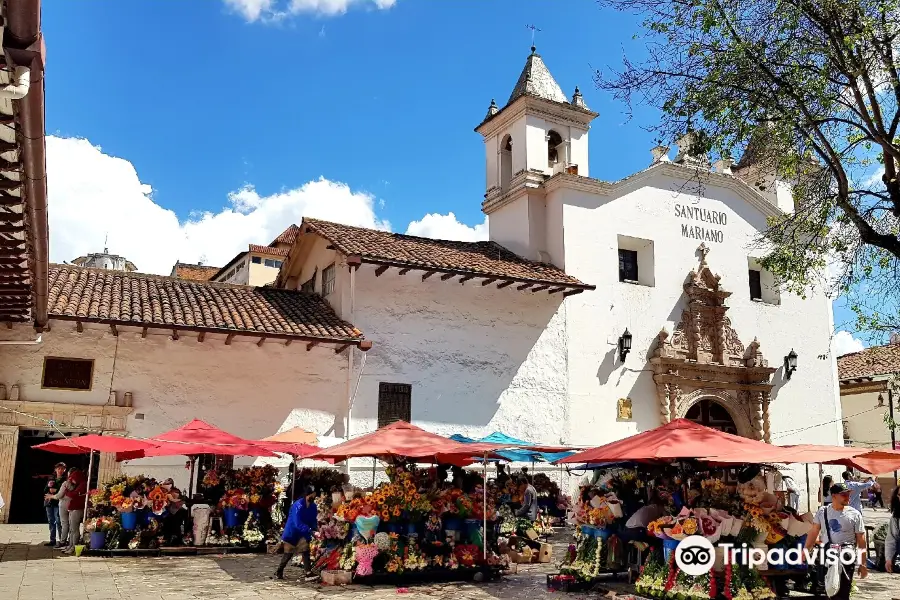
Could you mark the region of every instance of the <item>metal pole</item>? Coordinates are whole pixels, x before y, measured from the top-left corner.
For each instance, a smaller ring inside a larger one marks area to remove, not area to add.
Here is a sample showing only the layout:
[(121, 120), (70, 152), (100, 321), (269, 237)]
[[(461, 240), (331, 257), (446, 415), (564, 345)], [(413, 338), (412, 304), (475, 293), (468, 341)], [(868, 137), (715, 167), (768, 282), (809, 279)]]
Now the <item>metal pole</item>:
[(195, 456), (189, 456), (191, 464), (190, 470), (188, 492), (188, 499), (190, 502), (193, 498), (194, 492), (194, 482), (196, 459), (198, 458)]
[[(888, 397), (889, 417), (891, 426), (890, 431), (891, 436), (892, 450), (896, 450), (895, 424), (894, 423), (894, 410), (892, 393), (892, 389), (888, 383)], [(898, 471), (894, 470), (894, 476), (895, 486), (898, 478)]]
[(373, 457), (372, 474), (372, 486), (373, 490), (375, 489), (376, 473), (376, 459), (377, 458)]
[(487, 526), (487, 479), (487, 463), (488, 453), (484, 452), (483, 469), (483, 519), (484, 517), (483, 526), (483, 537), (482, 541), (483, 545), (483, 557), (486, 563), (487, 559), (487, 539), (488, 535)]
[(810, 478), (810, 474), (809, 463), (806, 463), (805, 469), (806, 471), (806, 477), (807, 499), (807, 512), (812, 512), (812, 503), (810, 494), (811, 494)]
[(86, 490), (85, 507), (82, 516), (81, 522), (78, 528), (75, 532), (70, 532), (70, 535), (77, 536), (82, 535), (81, 541), (83, 544), (83, 535), (81, 532), (84, 523), (86, 519), (90, 504), (90, 483), (92, 474), (93, 458), (93, 450), (90, 450), (89, 455), (89, 461), (86, 486)]

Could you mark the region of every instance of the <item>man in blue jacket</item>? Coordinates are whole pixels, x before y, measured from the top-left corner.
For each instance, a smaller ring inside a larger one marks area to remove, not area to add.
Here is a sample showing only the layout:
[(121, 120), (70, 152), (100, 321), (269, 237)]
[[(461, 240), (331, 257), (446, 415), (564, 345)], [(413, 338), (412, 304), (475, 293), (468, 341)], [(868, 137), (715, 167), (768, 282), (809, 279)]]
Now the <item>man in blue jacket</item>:
[(315, 503), (316, 493), (314, 486), (305, 486), (304, 495), (293, 504), (286, 521), (282, 537), (284, 553), (274, 576), (278, 579), (284, 579), (284, 570), (294, 556), (296, 552), (300, 552), (303, 559), (304, 568), (309, 572), (311, 565), (309, 543), (314, 532), (317, 528), (317, 507)]

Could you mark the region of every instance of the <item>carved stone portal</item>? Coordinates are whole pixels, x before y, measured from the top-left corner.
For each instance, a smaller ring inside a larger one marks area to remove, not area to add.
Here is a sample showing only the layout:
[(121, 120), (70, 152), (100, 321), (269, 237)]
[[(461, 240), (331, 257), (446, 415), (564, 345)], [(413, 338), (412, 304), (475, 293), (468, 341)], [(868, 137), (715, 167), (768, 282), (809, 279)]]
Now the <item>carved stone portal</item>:
[(722, 289), (719, 277), (710, 270), (706, 262), (708, 249), (701, 245), (699, 268), (691, 271), (684, 285), (686, 306), (671, 336), (665, 329), (660, 332), (650, 361), (653, 366), (662, 422), (667, 423), (676, 418), (683, 418), (691, 407), (702, 400), (711, 400), (723, 406), (734, 420), (740, 435), (770, 442), (769, 405), (772, 387), (771, 376), (777, 369), (768, 366), (756, 338), (746, 348), (726, 315), (728, 308), (724, 303), (731, 293)]

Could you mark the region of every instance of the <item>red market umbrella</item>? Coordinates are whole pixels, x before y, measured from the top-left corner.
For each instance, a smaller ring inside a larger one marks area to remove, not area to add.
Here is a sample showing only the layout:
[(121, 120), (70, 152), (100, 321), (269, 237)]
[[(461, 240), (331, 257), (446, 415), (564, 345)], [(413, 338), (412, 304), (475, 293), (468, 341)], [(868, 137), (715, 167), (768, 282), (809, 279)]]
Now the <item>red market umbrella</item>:
[(355, 457), (403, 457), (414, 460), (445, 462), (451, 462), (487, 453), (492, 457), (496, 457), (491, 453), (498, 448), (496, 444), (464, 444), (427, 431), (403, 421), (399, 421), (373, 432), (326, 449), (307, 457), (313, 459), (332, 459), (338, 462)]
[(605, 463), (609, 462), (671, 460), (695, 458), (722, 454), (726, 455), (744, 452), (767, 450), (771, 445), (706, 427), (685, 419), (677, 419), (667, 424), (603, 446), (577, 453), (559, 460), (555, 464)]
[(82, 454), (94, 451), (105, 453), (115, 453), (117, 461), (125, 460), (142, 456), (144, 451), (155, 448), (156, 444), (151, 442), (123, 437), (91, 434), (85, 436), (64, 438), (55, 440), (35, 446), (33, 448), (61, 454)]
[(241, 456), (275, 457), (276, 454), (252, 441), (233, 435), (199, 419), (195, 419), (182, 427), (154, 436), (148, 440), (158, 446), (144, 451), (143, 456), (150, 457), (162, 456), (208, 454)]
[(890, 472), (900, 470), (900, 451), (886, 450), (870, 450), (863, 454), (838, 463), (830, 463), (833, 464), (842, 464), (853, 467), (861, 471), (871, 474), (876, 475)]

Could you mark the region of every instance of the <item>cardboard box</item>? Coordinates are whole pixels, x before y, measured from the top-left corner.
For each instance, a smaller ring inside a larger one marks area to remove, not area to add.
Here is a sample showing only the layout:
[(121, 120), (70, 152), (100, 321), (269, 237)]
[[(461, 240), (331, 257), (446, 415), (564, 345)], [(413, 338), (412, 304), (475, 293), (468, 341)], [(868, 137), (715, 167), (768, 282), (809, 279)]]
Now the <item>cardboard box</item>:
[(538, 552), (538, 563), (550, 563), (552, 558), (552, 545), (544, 543), (542, 543)]
[(539, 536), (537, 532), (533, 529), (527, 529), (529, 530), (525, 531), (525, 535), (532, 541), (533, 541), (537, 540)]
[(324, 570), (321, 575), (321, 580), (324, 585), (349, 585), (352, 580), (352, 572), (345, 570)]

